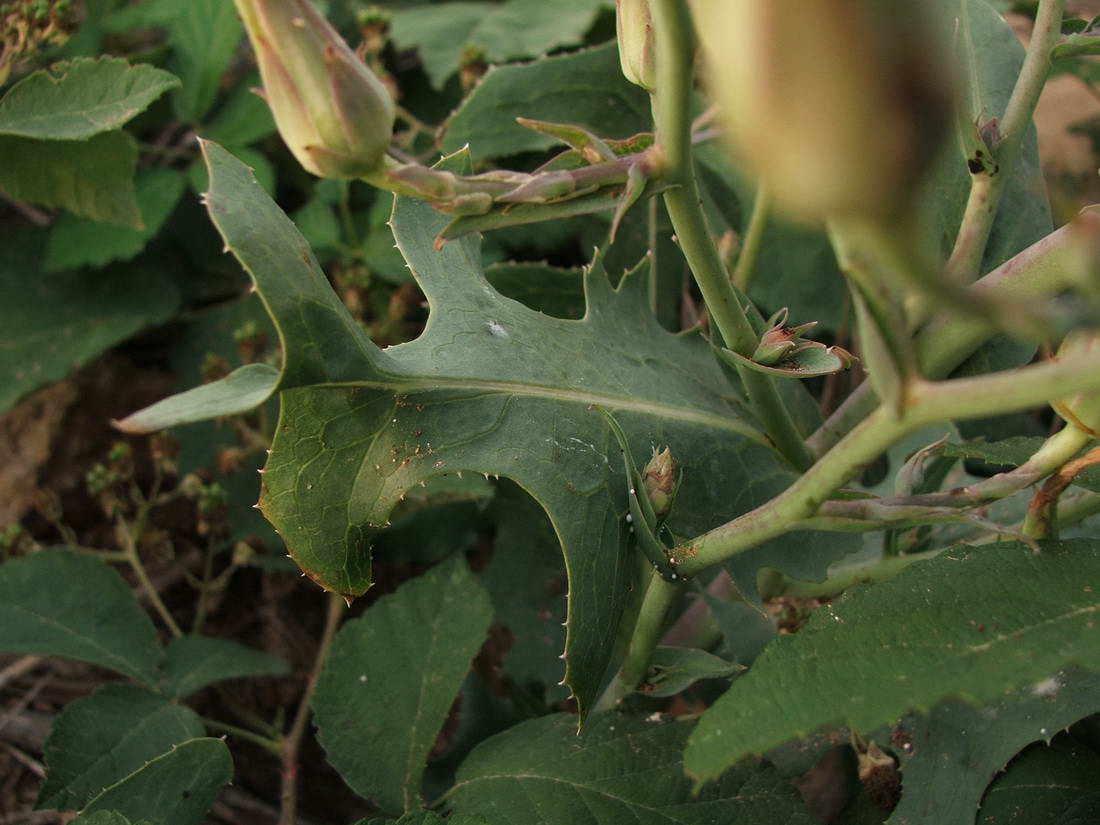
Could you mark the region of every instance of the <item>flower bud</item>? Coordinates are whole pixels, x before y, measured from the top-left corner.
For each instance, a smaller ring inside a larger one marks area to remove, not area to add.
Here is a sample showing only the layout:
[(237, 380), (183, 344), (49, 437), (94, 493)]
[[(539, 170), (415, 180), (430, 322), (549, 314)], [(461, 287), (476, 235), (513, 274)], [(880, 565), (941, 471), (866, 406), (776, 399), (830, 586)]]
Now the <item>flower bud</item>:
[(357, 178), (378, 170), (391, 139), (395, 115), (393, 101), (382, 83), (307, 0), (235, 0), (254, 47), (268, 102), (281, 135), (304, 169), (318, 176), (332, 178)]
[(905, 204), (950, 123), (949, 86), (935, 32), (926, 23), (926, 3), (889, 3), (876, 0), (694, 0), (695, 19), (709, 66), (709, 85), (722, 109), (735, 150), (768, 184), (779, 208), (807, 221), (843, 213), (877, 214), (894, 212)]
[(616, 0), (616, 12), (617, 36), (621, 68), (627, 80), (641, 87), (652, 94), (656, 88), (656, 64), (655, 45), (649, 6), (649, 0)]
[(663, 451), (654, 450), (653, 455), (643, 471), (643, 483), (650, 500), (655, 516), (659, 519), (667, 515), (672, 503), (676, 490), (676, 463), (671, 454), (670, 450), (667, 446)]
[(809, 347), (825, 347), (818, 342), (806, 341), (801, 338), (803, 334), (817, 325), (816, 320), (794, 327), (787, 326), (788, 310), (784, 308), (772, 316), (769, 320), (770, 328), (762, 335), (759, 343), (751, 358), (754, 362), (767, 366), (771, 366), (790, 357), (800, 350)]

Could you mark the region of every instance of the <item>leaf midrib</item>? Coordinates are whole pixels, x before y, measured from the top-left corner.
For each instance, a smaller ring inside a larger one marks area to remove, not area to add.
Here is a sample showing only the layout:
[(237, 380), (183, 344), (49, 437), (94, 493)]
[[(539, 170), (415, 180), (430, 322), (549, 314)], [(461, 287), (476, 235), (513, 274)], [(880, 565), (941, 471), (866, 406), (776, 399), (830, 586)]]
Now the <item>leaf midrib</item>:
[(673, 420), (736, 433), (765, 446), (770, 446), (764, 435), (746, 422), (733, 415), (728, 416), (607, 393), (588, 392), (546, 385), (472, 378), (396, 378), (392, 380), (361, 380), (308, 385), (313, 389), (363, 388), (385, 390), (398, 394), (440, 390), (484, 390), (490, 393), (516, 395), (575, 403), (584, 406), (600, 405), (619, 411), (633, 411), (666, 420)]

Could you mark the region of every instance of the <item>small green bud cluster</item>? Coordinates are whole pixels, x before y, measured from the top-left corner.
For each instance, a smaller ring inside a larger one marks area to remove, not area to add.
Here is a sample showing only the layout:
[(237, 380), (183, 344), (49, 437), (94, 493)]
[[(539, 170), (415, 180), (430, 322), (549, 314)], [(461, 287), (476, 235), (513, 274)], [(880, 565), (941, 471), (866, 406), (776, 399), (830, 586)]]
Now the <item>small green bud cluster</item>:
[(396, 118), (393, 100), (384, 85), (308, 0), (235, 0), (256, 54), (266, 97), (280, 133), (292, 153), (306, 170), (320, 177), (350, 179), (377, 173), (383, 166)]
[(678, 482), (677, 466), (669, 448), (665, 447), (661, 452), (655, 449), (651, 458), (643, 470), (643, 485), (652, 506), (655, 516), (660, 519), (668, 515), (674, 498)]

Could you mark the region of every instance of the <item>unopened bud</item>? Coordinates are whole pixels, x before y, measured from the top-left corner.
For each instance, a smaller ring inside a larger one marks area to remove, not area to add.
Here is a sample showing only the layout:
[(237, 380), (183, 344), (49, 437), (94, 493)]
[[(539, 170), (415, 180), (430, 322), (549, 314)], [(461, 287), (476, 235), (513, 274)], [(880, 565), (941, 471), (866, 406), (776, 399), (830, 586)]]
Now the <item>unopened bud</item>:
[(877, 214), (894, 212), (911, 200), (912, 189), (937, 149), (950, 121), (949, 83), (923, 3), (886, 3), (876, 0), (696, 0), (696, 21), (709, 65), (710, 85), (721, 107), (736, 151), (768, 184), (778, 206), (799, 218), (813, 220), (844, 213)]
[(617, 36), (621, 68), (624, 75), (628, 81), (641, 87), (652, 94), (656, 88), (656, 61), (654, 36), (648, 0), (616, 0), (616, 14)]
[(754, 362), (767, 366), (771, 366), (790, 357), (801, 349), (808, 347), (822, 347), (820, 343), (802, 340), (802, 335), (817, 325), (816, 321), (810, 322), (794, 327), (787, 326), (788, 310), (784, 308), (772, 316), (769, 320), (770, 328), (762, 335), (759, 343), (751, 358)]
[(294, 155), (306, 170), (323, 178), (358, 178), (378, 170), (392, 135), (395, 116), (394, 104), (384, 85), (307, 0), (235, 0), (253, 45), (264, 84), (264, 91), (280, 133)]
[(654, 450), (653, 455), (645, 467), (643, 473), (643, 483), (657, 518), (666, 516), (671, 506), (676, 489), (676, 463), (668, 447), (661, 451)]

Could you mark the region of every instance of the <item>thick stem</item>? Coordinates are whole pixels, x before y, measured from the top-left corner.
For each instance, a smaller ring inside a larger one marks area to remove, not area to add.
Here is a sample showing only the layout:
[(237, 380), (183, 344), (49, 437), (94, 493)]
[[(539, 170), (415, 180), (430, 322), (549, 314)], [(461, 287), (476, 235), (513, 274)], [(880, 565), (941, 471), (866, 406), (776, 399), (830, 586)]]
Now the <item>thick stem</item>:
[(811, 517), (828, 496), (899, 439), (920, 428), (942, 420), (975, 418), (1027, 409), (1078, 392), (1100, 387), (1100, 377), (1093, 357), (1084, 355), (979, 377), (914, 385), (900, 415), (882, 406), (844, 438), (783, 493), (762, 506), (676, 548), (674, 555), (680, 575), (689, 576), (792, 529), (795, 523)]
[(747, 294), (751, 285), (770, 212), (770, 195), (766, 185), (762, 181), (758, 185), (748, 226), (745, 232), (733, 277), (733, 283), (741, 292)]
[[(665, 193), (664, 198), (677, 238), (698, 285), (712, 319), (727, 347), (749, 358), (759, 340), (735, 293), (716, 247), (710, 236), (702, 210), (690, 152), (690, 108), (694, 43), (690, 16), (682, 0), (654, 0), (652, 5), (658, 50), (657, 138), (660, 151), (660, 173), (665, 180), (676, 185)], [(812, 462), (812, 457), (770, 377), (749, 369), (739, 369), (739, 375), (762, 426), (778, 450), (798, 469), (806, 469)]]
[(294, 825), (297, 819), (297, 790), (298, 754), (312, 714), (311, 700), (322, 668), (346, 607), (344, 597), (330, 592), (324, 625), (312, 669), (309, 676), (290, 730), (282, 739), (280, 744), (281, 766), (281, 809), (279, 825)]
[(1011, 177), (1019, 160), (1020, 148), (1050, 70), (1050, 53), (1060, 36), (1065, 0), (1040, 0), (1035, 23), (1025, 60), (1004, 114), (999, 123), (1001, 138), (997, 145), (990, 147), (994, 154), (996, 172), (991, 175), (984, 173), (974, 176), (970, 195), (954, 249), (947, 265), (947, 273), (958, 281), (970, 282), (978, 277), (988, 240), (1006, 184)]
[[(1007, 300), (1031, 302), (1048, 298), (1070, 285), (1078, 261), (1085, 259), (1096, 232), (1097, 213), (1086, 209), (1076, 221), (1061, 228), (1024, 250), (973, 285), (971, 289)], [(916, 339), (917, 357), (922, 374), (933, 379), (944, 378), (997, 333), (995, 326), (986, 320), (945, 313), (934, 318), (922, 328)], [(863, 384), (855, 390), (807, 442), (815, 455), (823, 455), (875, 409), (877, 402), (870, 384)]]
[(683, 588), (683, 582), (670, 582), (654, 572), (650, 579), (631, 638), (626, 658), (619, 672), (596, 704), (595, 710), (607, 710), (613, 708), (626, 696), (643, 683), (650, 660), (665, 627), (669, 611)]

